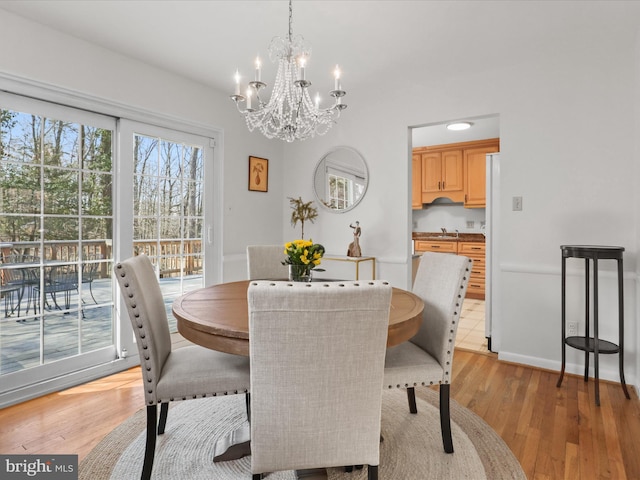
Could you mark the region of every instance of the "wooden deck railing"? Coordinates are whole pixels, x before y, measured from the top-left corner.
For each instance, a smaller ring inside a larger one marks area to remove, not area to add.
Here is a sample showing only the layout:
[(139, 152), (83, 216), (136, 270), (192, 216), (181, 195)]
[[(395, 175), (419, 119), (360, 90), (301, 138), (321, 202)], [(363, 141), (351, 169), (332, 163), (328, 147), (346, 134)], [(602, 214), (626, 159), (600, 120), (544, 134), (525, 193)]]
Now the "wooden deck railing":
[[(134, 254), (136, 255), (144, 253), (150, 257), (154, 263), (158, 260), (160, 267), (160, 278), (179, 276), (181, 272), (185, 275), (201, 274), (203, 269), (202, 240), (171, 240), (169, 241), (134, 241)], [(39, 243), (29, 242), (15, 242), (9, 245), (3, 243), (0, 249), (1, 258), (5, 259), (15, 255), (42, 258), (47, 262), (73, 263), (79, 259), (79, 244), (75, 242), (53, 242), (47, 243), (42, 247)], [(112, 258), (112, 246), (110, 240), (82, 241), (82, 258), (87, 259), (97, 259), (108, 260)], [(109, 266), (107, 262), (101, 262), (97, 272), (97, 278), (105, 278), (110, 276)]]

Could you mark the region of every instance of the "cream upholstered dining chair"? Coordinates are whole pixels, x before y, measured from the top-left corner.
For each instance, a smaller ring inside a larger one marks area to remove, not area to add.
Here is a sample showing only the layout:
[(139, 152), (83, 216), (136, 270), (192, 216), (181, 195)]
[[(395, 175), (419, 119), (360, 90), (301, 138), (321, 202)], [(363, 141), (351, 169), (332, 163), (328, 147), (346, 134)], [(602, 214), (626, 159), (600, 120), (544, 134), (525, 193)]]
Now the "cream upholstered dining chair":
[[(182, 347), (172, 351), (170, 335), (162, 293), (151, 262), (145, 254), (124, 260), (115, 266), (114, 270), (135, 334), (140, 358), (147, 414), (146, 447), (141, 478), (146, 480), (151, 477), (155, 452), (156, 432), (163, 435), (166, 424), (169, 402), (221, 395), (248, 393), (250, 381), (248, 358), (219, 352), (195, 345)], [(161, 407), (159, 422), (156, 415), (158, 403)]]
[(411, 413), (417, 413), (414, 387), (439, 384), (440, 406), (440, 419), (444, 449), (446, 453), (453, 453), (450, 419), (450, 385), (455, 341), (460, 315), (473, 261), (467, 257), (448, 254), (425, 252), (422, 256), (412, 291), (424, 301), (423, 321), (417, 334), (409, 341), (388, 349), (385, 362), (384, 385), (389, 388), (406, 388)]
[(250, 280), (267, 279), (273, 280), (280, 279), (288, 279), (288, 267), (281, 262), (285, 259), (284, 249), (284, 245), (249, 245), (247, 248), (247, 255), (248, 275)]
[(309, 283), (255, 281), (250, 283), (248, 294), (251, 377), (251, 468), (254, 480), (262, 478), (262, 473), (286, 470), (368, 465), (368, 479), (377, 479), (379, 460), (380, 428), (383, 372), (392, 288), (384, 281), (313, 282)]

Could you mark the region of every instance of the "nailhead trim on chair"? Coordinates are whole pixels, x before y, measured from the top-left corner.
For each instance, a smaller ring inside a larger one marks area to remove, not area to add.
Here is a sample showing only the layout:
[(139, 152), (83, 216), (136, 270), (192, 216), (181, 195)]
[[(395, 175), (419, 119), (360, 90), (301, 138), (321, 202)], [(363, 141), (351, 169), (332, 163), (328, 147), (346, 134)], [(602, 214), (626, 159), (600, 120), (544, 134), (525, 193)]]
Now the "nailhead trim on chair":
[[(144, 366), (141, 361), (141, 367), (149, 374), (146, 377), (148, 383), (153, 383), (152, 366), (149, 362), (150, 357), (146, 352), (148, 349), (146, 342), (140, 342), (139, 347), (140, 356), (144, 359)], [(238, 390), (230, 392), (212, 392), (193, 395), (192, 399), (200, 398), (204, 398), (208, 396), (213, 396), (228, 395), (229, 393), (238, 394)], [(135, 296), (133, 292), (129, 291), (130, 285), (128, 281), (122, 284), (127, 289), (126, 294), (127, 298), (132, 299), (131, 306), (133, 309), (137, 309), (137, 303), (133, 300)], [(156, 398), (154, 402), (154, 399), (146, 401), (148, 405), (152, 405), (174, 401), (174, 398)], [(136, 320), (135, 324), (140, 331), (139, 336), (141, 340), (146, 339), (147, 335), (144, 329), (142, 322)], [(124, 279), (126, 275), (122, 270), (122, 265), (119, 264), (115, 267), (120, 271), (119, 275)], [(139, 319), (141, 314), (138, 311), (134, 311), (134, 318)], [(154, 395), (154, 389), (151, 388), (146, 391), (150, 395)], [(248, 393), (248, 389), (245, 389), (242, 393)], [(144, 355), (140, 349), (141, 347), (145, 351)], [(187, 398), (183, 396), (182, 400), (186, 400)]]
[[(448, 384), (450, 381), (445, 378), (451, 373), (449, 371), (445, 371), (444, 378), (438, 381), (438, 385), (444, 384)], [(449, 360), (446, 361), (446, 365), (450, 367), (453, 349), (447, 350), (447, 355), (450, 355)], [(456, 324), (456, 319), (460, 313), (458, 311), (454, 311), (454, 317), (451, 322), (451, 326)], [(455, 340), (451, 337), (456, 329), (451, 328), (450, 331), (450, 336), (448, 342), (451, 344)], [(397, 384), (395, 388), (408, 388), (408, 384), (403, 385)], [(456, 307), (460, 307), (462, 302), (456, 303)], [(388, 385), (388, 389), (394, 388), (393, 385)], [(429, 384), (434, 386), (434, 381), (430, 381)], [(460, 290), (464, 289), (464, 285), (460, 285)], [(422, 382), (421, 386), (426, 386), (426, 382)], [(467, 276), (464, 276), (462, 281), (467, 280)], [(465, 270), (468, 272), (471, 270), (467, 267)], [(458, 293), (458, 299), (463, 297)], [(469, 258), (469, 263), (473, 262)], [(416, 386), (416, 383), (413, 384)]]

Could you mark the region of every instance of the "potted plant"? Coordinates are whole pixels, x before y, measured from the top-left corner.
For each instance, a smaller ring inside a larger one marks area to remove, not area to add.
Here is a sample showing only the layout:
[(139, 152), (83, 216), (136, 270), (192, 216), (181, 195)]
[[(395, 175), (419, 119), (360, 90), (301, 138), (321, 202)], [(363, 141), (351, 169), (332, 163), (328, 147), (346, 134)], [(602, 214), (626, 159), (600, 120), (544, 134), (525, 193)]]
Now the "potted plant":
[(304, 227), (305, 221), (310, 221), (312, 224), (318, 215), (317, 209), (313, 205), (313, 201), (305, 202), (299, 197), (296, 199), (289, 196), (290, 205), (292, 209), (291, 222), (294, 229), (299, 221), (301, 224), (301, 239), (304, 239)]

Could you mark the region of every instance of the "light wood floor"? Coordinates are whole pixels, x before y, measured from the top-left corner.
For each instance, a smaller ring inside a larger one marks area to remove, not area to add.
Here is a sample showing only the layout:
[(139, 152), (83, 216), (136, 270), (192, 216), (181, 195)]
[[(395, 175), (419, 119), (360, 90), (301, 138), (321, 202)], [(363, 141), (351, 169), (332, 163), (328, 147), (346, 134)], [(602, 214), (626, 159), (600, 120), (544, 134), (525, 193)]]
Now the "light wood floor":
[[(626, 400), (619, 384), (601, 382), (601, 407), (594, 406), (593, 382), (585, 383), (576, 376), (566, 377), (561, 388), (556, 388), (557, 372), (550, 372), (498, 361), (495, 355), (456, 349), (452, 396), (459, 403), (477, 413), (504, 439), (521, 463), (529, 479), (640, 479), (640, 401), (632, 388), (632, 400)], [(4, 454), (32, 453), (37, 454), (76, 453), (82, 459), (102, 437), (144, 405), (139, 367), (134, 369), (77, 387), (0, 410), (0, 452)]]

